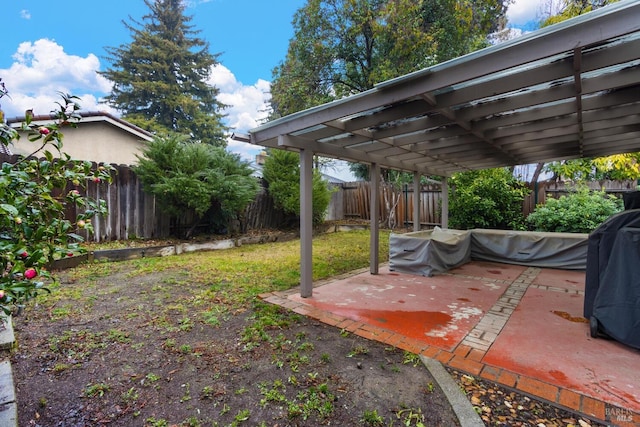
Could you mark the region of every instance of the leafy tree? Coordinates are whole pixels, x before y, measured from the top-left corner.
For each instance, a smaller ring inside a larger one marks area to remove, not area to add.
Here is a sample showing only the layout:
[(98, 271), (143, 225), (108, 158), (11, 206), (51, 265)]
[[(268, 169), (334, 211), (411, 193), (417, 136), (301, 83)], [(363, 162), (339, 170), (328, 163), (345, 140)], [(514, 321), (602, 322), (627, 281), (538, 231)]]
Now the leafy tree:
[(424, 27), (435, 35), (436, 48), (435, 59), (436, 63), (443, 62), (488, 46), (488, 36), (503, 29), (506, 25), (506, 11), (512, 0), (483, 0), (479, 1), (467, 0), (430, 0), (422, 2), (421, 15), (424, 20)]
[(529, 191), (523, 182), (516, 179), (508, 168), (497, 168), (484, 170), (457, 173), (452, 176), (451, 181), (453, 189), (450, 200), (450, 214), (449, 223), (452, 228), (465, 229), (479, 228), (496, 229), (510, 229), (519, 230), (524, 229), (524, 216), (522, 212), (522, 203), (525, 196)]
[[(276, 206), (288, 214), (300, 216), (300, 175), (299, 156), (295, 153), (288, 151), (275, 149), (270, 151), (263, 167), (263, 176), (268, 185), (268, 192), (274, 200)], [(331, 192), (318, 170), (313, 169), (312, 197), (313, 223), (318, 224), (322, 223), (330, 202)]]
[(548, 199), (545, 204), (540, 204), (527, 218), (526, 222), (533, 229), (537, 231), (562, 232), (589, 233), (596, 229), (601, 223), (616, 213), (622, 211), (622, 200), (607, 194), (603, 191), (599, 192), (591, 192), (585, 186), (567, 196), (562, 196), (558, 199)]
[(544, 170), (553, 173), (555, 179), (567, 179), (577, 182), (610, 179), (608, 180), (636, 180), (640, 178), (640, 153), (631, 153), (619, 154), (597, 158), (585, 158), (554, 162), (545, 165)]
[[(76, 126), (81, 117), (77, 113), (80, 107), (75, 101), (76, 97), (62, 94), (63, 100), (53, 122), (45, 126), (33, 125), (28, 114), (22, 126), (30, 141), (41, 141), (40, 147), (29, 156), (20, 158), (14, 164), (3, 163), (0, 168), (0, 317), (7, 316), (43, 291), (48, 291), (44, 283), (58, 281), (47, 268), (54, 260), (85, 252), (79, 244), (84, 239), (76, 232), (80, 230), (92, 231), (91, 219), (95, 216), (106, 214), (106, 204), (101, 200), (95, 200), (82, 196), (79, 190), (85, 187), (88, 180), (111, 182), (111, 168), (103, 166), (95, 168), (91, 162), (73, 160), (63, 152), (63, 126)], [(19, 142), (20, 134), (0, 120), (0, 143), (6, 146)], [(83, 211), (72, 221), (65, 218), (65, 207), (74, 205)], [(0, 87), (0, 98), (8, 94), (3, 83)]]
[(328, 101), (370, 89), (377, 83), (395, 77), (453, 58), (486, 45), (486, 34), (503, 27), (507, 4), (511, 1), (491, 0), (309, 0), (305, 6), (298, 10), (293, 19), (294, 33), (285, 60), (275, 68), (272, 89), (272, 106), (275, 117), (293, 113)]
[(112, 82), (112, 92), (104, 98), (109, 105), (121, 111), (125, 119), (141, 127), (157, 133), (175, 132), (188, 135), (190, 139), (218, 146), (225, 146), (227, 129), (222, 123), (224, 105), (216, 100), (219, 90), (207, 83), (213, 66), (217, 64), (218, 54), (213, 55), (208, 52), (209, 46), (207, 42), (197, 37), (198, 32), (189, 23), (192, 18), (184, 15), (184, 2), (180, 0), (144, 0), (151, 13), (143, 17), (147, 24), (138, 23), (132, 20), (132, 24), (123, 22), (132, 35), (133, 41), (129, 44), (106, 48), (113, 67), (100, 73)]
[[(290, 42), (286, 58), (274, 69), (271, 90), (272, 117), (283, 116), (343, 97), (371, 89), (375, 84), (461, 55), (485, 46), (488, 34), (504, 26), (506, 9), (510, 0), (336, 0), (308, 0), (305, 6), (298, 10), (293, 19), (294, 35)], [(368, 177), (368, 166), (354, 164), (349, 166), (357, 177)]]
[(166, 137), (156, 137), (138, 158), (139, 162), (133, 169), (140, 178), (145, 190), (154, 195), (161, 209), (171, 215), (179, 216), (187, 212), (194, 212), (196, 219), (192, 226), (186, 233), (186, 237), (190, 237), (196, 227), (206, 216), (218, 230), (226, 229), (230, 220), (235, 219), (255, 197), (258, 190), (257, 180), (251, 176), (252, 170), (248, 163), (241, 161), (239, 155), (227, 152), (224, 148), (205, 144), (190, 143), (184, 136), (171, 135)]
[(545, 18), (541, 23), (541, 27), (549, 26), (592, 11), (610, 4), (617, 2), (619, 0), (562, 0), (560, 7), (558, 12)]

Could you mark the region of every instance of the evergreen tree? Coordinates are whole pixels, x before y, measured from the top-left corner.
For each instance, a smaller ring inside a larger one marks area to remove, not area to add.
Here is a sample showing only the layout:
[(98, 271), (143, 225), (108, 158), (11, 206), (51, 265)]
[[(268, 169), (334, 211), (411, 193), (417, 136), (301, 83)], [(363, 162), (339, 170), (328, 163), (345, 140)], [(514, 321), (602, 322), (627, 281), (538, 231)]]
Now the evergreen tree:
[(218, 89), (206, 83), (213, 67), (218, 63), (217, 58), (219, 54), (210, 54), (208, 42), (197, 37), (198, 33), (189, 23), (192, 18), (184, 15), (185, 6), (181, 0), (144, 0), (151, 12), (143, 17), (144, 25), (133, 20), (129, 23), (123, 22), (132, 35), (132, 43), (106, 48), (113, 67), (99, 73), (112, 82), (112, 91), (105, 99), (109, 105), (121, 111), (125, 119), (147, 130), (158, 133), (172, 132), (187, 135), (191, 140), (225, 147), (227, 129), (222, 122), (224, 105), (217, 101)]

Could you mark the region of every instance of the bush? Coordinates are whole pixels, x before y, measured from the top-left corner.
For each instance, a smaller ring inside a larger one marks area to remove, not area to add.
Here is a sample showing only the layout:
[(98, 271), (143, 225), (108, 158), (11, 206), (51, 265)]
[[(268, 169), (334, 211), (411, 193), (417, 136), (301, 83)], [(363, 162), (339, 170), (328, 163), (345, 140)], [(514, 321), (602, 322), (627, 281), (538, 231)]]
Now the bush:
[[(263, 168), (263, 176), (268, 185), (268, 190), (277, 208), (282, 209), (285, 213), (300, 216), (300, 173), (299, 156), (295, 153), (278, 149), (270, 151)], [(331, 191), (319, 172), (315, 168), (313, 172), (312, 195), (313, 224), (318, 224), (322, 223), (329, 205), (331, 197)]]
[(558, 199), (547, 199), (546, 203), (537, 206), (535, 210), (527, 218), (527, 224), (535, 231), (588, 233), (594, 230), (603, 222), (612, 215), (619, 212), (623, 209), (622, 200), (607, 194), (603, 191), (599, 192), (592, 192), (585, 188), (581, 188), (567, 196), (562, 196)]
[(449, 224), (452, 228), (463, 229), (481, 228), (490, 229), (509, 229), (520, 230), (524, 229), (524, 216), (522, 212), (522, 203), (525, 196), (529, 191), (524, 182), (517, 180), (507, 168), (490, 169), (466, 172), (454, 174), (451, 180), (454, 190), (451, 195)]
[(241, 161), (240, 156), (229, 152), (222, 148), (206, 144), (190, 142), (186, 137), (174, 135), (163, 137), (157, 137), (149, 143), (142, 156), (138, 156), (139, 162), (133, 169), (143, 184), (144, 190), (155, 196), (161, 209), (171, 215), (180, 216), (188, 212), (194, 212), (197, 218), (185, 237), (189, 237), (200, 221), (206, 214), (216, 230), (226, 230), (230, 221), (237, 217), (255, 197), (258, 191), (258, 182), (252, 175), (253, 171), (248, 163)]
[[(66, 95), (54, 122), (46, 126), (31, 125), (31, 118), (28, 114), (22, 129), (27, 132), (30, 141), (41, 141), (41, 148), (28, 157), (21, 157), (15, 164), (3, 163), (0, 168), (0, 318), (10, 314), (43, 291), (48, 291), (44, 281), (56, 281), (47, 268), (54, 260), (85, 252), (78, 244), (84, 239), (75, 231), (82, 230), (92, 231), (91, 218), (97, 215), (106, 213), (106, 204), (100, 200), (94, 200), (83, 197), (77, 189), (86, 186), (87, 180), (111, 182), (111, 167), (101, 166), (95, 169), (91, 162), (74, 161), (61, 151), (63, 134), (59, 130), (64, 126), (74, 126), (80, 118), (76, 112), (80, 107), (72, 100), (76, 97)], [(20, 135), (3, 122), (0, 122), (0, 143), (6, 146), (18, 141)], [(73, 222), (65, 218), (65, 208), (71, 205), (82, 207), (81, 212)], [(49, 149), (55, 149), (58, 153), (56, 158)], [(7, 92), (1, 90), (0, 97)], [(38, 159), (36, 155), (44, 156)]]

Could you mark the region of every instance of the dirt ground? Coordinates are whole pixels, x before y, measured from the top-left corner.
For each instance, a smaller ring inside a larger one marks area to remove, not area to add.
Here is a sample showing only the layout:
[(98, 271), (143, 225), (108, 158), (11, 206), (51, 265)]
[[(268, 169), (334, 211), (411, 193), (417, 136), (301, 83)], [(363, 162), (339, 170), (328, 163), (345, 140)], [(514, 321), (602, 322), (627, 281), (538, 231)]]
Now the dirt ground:
[[(29, 305), (22, 315), (14, 318), (17, 347), (10, 355), (16, 389), (20, 427), (157, 426), (406, 426), (454, 427), (459, 424), (446, 398), (417, 356), (344, 332), (255, 299), (251, 305), (234, 303), (234, 286), (226, 281), (190, 283), (188, 266), (176, 262), (171, 268), (158, 269), (153, 262), (128, 261), (113, 263), (100, 263), (60, 273), (61, 286), (46, 298)], [(592, 421), (463, 373), (449, 371), (488, 426), (598, 426)], [(190, 255), (194, 263), (202, 262), (201, 255)]]
[[(186, 293), (177, 297), (159, 288), (177, 278), (152, 271), (131, 281), (126, 263), (119, 263), (110, 274), (98, 278), (89, 286), (82, 280), (62, 279), (65, 295), (73, 295), (73, 301), (63, 299), (33, 306), (13, 322), (19, 346), (11, 358), (17, 395), (20, 426), (219, 426), (406, 425), (452, 426), (458, 425), (451, 407), (427, 370), (414, 356), (356, 336), (257, 301), (252, 309), (208, 323), (193, 308), (183, 309), (178, 300), (190, 300)], [(173, 297), (176, 309), (165, 314), (160, 307), (169, 304)]]

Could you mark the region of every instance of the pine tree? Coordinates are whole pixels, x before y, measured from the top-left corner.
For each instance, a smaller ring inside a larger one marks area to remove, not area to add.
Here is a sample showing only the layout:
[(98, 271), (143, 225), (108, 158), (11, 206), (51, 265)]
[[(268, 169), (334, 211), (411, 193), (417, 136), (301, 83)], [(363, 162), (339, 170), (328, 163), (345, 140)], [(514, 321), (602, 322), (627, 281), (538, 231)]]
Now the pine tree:
[(222, 122), (224, 115), (222, 111), (226, 106), (216, 99), (219, 92), (217, 88), (207, 83), (213, 66), (218, 64), (217, 58), (220, 54), (210, 54), (208, 42), (196, 36), (200, 34), (189, 23), (193, 17), (184, 15), (185, 7), (181, 0), (144, 0), (151, 12), (143, 17), (144, 24), (131, 19), (131, 23), (123, 22), (132, 35), (132, 42), (115, 47), (106, 47), (112, 67), (100, 73), (112, 82), (112, 92), (104, 98), (108, 104), (122, 112), (123, 118), (147, 130), (158, 133), (175, 133), (187, 135), (191, 140), (222, 147), (226, 146), (226, 133), (228, 129)]

